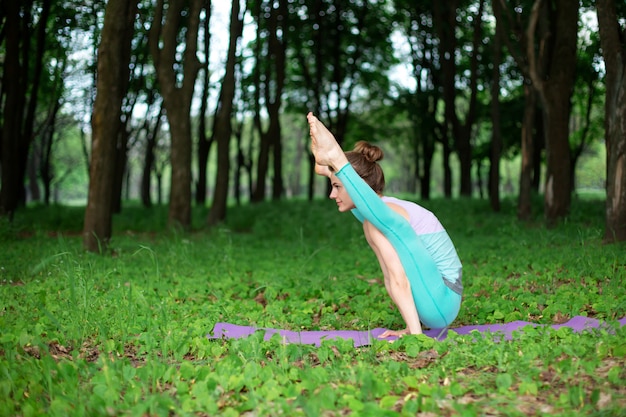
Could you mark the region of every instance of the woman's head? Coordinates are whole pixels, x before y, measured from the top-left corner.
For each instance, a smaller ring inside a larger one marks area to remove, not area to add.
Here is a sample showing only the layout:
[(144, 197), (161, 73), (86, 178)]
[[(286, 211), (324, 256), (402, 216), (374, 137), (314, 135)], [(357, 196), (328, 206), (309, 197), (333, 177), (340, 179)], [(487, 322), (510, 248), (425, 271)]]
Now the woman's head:
[(381, 167), (377, 162), (383, 159), (384, 155), (382, 149), (365, 141), (360, 141), (355, 144), (353, 151), (344, 152), (349, 162), (355, 170), (374, 191), (378, 194), (382, 194), (385, 186), (385, 180), (383, 171)]
[[(382, 195), (385, 183), (384, 176), (382, 169), (377, 162), (383, 158), (383, 151), (378, 147), (363, 141), (357, 142), (352, 151), (345, 152), (347, 159), (359, 176), (378, 194)], [(340, 179), (326, 167), (316, 165), (316, 171), (318, 174), (328, 176), (331, 182), (331, 192), (329, 198), (336, 200), (339, 212), (345, 212), (354, 209), (355, 206), (349, 194), (345, 189)]]

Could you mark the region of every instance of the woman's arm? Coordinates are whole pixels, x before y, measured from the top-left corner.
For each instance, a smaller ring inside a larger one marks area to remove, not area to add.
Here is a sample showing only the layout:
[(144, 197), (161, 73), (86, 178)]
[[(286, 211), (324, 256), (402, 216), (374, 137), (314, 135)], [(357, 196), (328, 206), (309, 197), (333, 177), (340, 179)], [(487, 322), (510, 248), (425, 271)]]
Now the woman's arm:
[[(396, 251), (388, 240), (372, 223), (365, 221), (363, 224), (365, 235), (370, 246), (376, 255), (383, 273), (386, 287), (388, 293), (396, 305), (407, 326), (406, 330), (396, 331), (386, 331), (380, 337), (397, 336), (408, 333), (413, 334), (421, 334), (422, 330), (418, 314), (412, 294), (410, 284), (405, 272), (404, 268)], [(387, 205), (406, 219), (408, 215), (404, 209), (394, 204)]]
[(366, 238), (373, 251), (376, 255), (383, 273), (386, 288), (389, 295), (397, 307), (406, 325), (406, 330), (396, 332), (390, 331), (385, 332), (381, 337), (385, 337), (407, 333), (414, 334), (421, 334), (422, 330), (415, 304), (411, 291), (410, 285), (396, 251), (383, 234), (379, 231), (370, 223), (366, 221), (363, 226)]

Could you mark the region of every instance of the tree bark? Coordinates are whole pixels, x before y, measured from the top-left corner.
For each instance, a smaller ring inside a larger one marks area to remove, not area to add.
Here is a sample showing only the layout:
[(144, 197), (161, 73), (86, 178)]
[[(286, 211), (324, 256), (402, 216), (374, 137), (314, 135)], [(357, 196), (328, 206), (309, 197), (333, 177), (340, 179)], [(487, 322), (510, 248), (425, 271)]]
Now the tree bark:
[[(449, 156), (451, 152), (448, 143), (454, 140), (455, 133), (454, 129), (458, 124), (455, 120), (457, 116), (455, 108), (455, 100), (456, 96), (455, 85), (455, 75), (456, 67), (455, 60), (456, 39), (455, 35), (456, 19), (456, 4), (459, 2), (455, 0), (451, 2), (435, 2), (433, 15), (436, 32), (439, 39), (439, 46), (440, 66), (442, 85), (444, 108), (444, 121), (442, 125), (442, 137), (445, 141), (443, 144), (444, 151), (443, 158), (444, 180), (444, 195), (449, 199), (452, 195), (452, 180), (450, 177)], [(465, 171), (466, 165), (461, 168), (461, 176), (468, 174)]]
[[(31, 95), (28, 104), (24, 125), (23, 140), (22, 142), (24, 146), (20, 147), (19, 160), (21, 176), (20, 184), (23, 191), (24, 176), (29, 150), (34, 136), (34, 130), (35, 118), (39, 95), (39, 86), (41, 82), (41, 76), (43, 69), (43, 61), (46, 45), (46, 36), (47, 24), (51, 7), (51, 0), (44, 0), (41, 6), (40, 16), (40, 20), (37, 26), (36, 41), (37, 48), (35, 56), (34, 69), (33, 84), (31, 88)], [(20, 198), (20, 202), (25, 203), (23, 192)]]
[(226, 218), (226, 211), (228, 194), (230, 170), (230, 140), (232, 133), (231, 119), (233, 108), (233, 103), (236, 84), (235, 73), (238, 41), (242, 34), (243, 22), (240, 17), (240, 7), (238, 1), (233, 1), (231, 10), (230, 33), (230, 38), (225, 72), (214, 122), (213, 134), (217, 143), (217, 172), (213, 202), (207, 218), (207, 225), (212, 226), (218, 224)]
[(468, 109), (463, 122), (459, 118), (456, 107), (456, 64), (455, 60), (457, 43), (455, 34), (456, 22), (456, 12), (458, 0), (443, 2), (435, 2), (433, 15), (440, 44), (440, 54), (442, 78), (443, 96), (445, 107), (445, 129), (450, 131), (447, 136), (452, 138), (460, 163), (460, 194), (464, 196), (471, 196), (472, 190), (472, 178), (471, 174), (472, 154), (471, 140), (472, 128), (475, 122), (477, 102), (477, 82), (479, 58), (479, 53), (478, 49), (481, 42), (482, 32), (481, 27), (484, 1), (480, 0), (477, 15), (474, 20), (474, 34), (472, 44), (472, 55), (470, 61), (470, 95)]
[[(537, 91), (532, 82), (529, 63), (532, 59), (536, 71), (542, 78), (547, 66), (545, 57), (549, 48), (545, 47), (548, 41), (542, 37), (537, 43), (543, 46), (535, 54), (534, 35), (537, 23), (538, 14), (529, 13), (528, 23), (523, 21), (521, 12), (512, 9), (506, 0), (492, 0), (494, 15), (497, 21), (507, 25), (506, 29), (514, 33), (517, 42), (511, 42), (512, 36), (502, 36), (510, 54), (514, 59), (524, 77), (524, 113), (522, 121), (521, 148), (521, 161), (517, 216), (521, 220), (529, 220), (532, 215), (532, 190), (538, 191), (540, 178), (541, 154), (543, 147), (543, 141), (540, 136), (544, 129), (536, 127), (538, 120), (543, 120), (537, 110)], [(547, 35), (548, 31), (543, 31), (542, 36)]]
[(617, 13), (615, 0), (596, 0), (601, 45), (606, 69), (605, 83), (606, 87), (605, 114), (605, 133), (607, 153), (606, 212), (606, 218), (604, 240), (609, 243), (621, 241), (626, 241), (626, 29), (620, 23)]
[(52, 181), (55, 176), (52, 163), (51, 162), (52, 150), (57, 116), (61, 108), (61, 98), (58, 98), (53, 105), (50, 113), (48, 122), (42, 132), (40, 166), (39, 168), (40, 176), (44, 186), (44, 203), (46, 206), (50, 204), (51, 198), (51, 189)]
[[(200, 206), (206, 205), (207, 189), (207, 167), (210, 149), (212, 144), (208, 137), (206, 118), (207, 120), (208, 103), (210, 88), (210, 77), (211, 73), (207, 62), (204, 66), (202, 81), (202, 94), (199, 118), (197, 159), (198, 163), (198, 177), (196, 185), (196, 189), (195, 202)], [(210, 27), (211, 12), (212, 4), (211, 0), (204, 0), (205, 17), (202, 22), (204, 31), (203, 53), (205, 57), (210, 57), (210, 44), (211, 40)]]
[(128, 88), (129, 70), (129, 61), (134, 23), (138, 0), (110, 0), (106, 7), (103, 30), (98, 51), (98, 72), (96, 88), (97, 92), (92, 117), (92, 149), (90, 167), (90, 179), (88, 197), (83, 230), (83, 244), (86, 250), (94, 252), (102, 251), (107, 246), (111, 236), (112, 218), (111, 201), (113, 189), (113, 178), (115, 166), (115, 149), (120, 127), (121, 104)]
[(262, 82), (263, 67), (269, 66), (269, 59), (264, 58), (262, 49), (263, 27), (264, 13), (262, 1), (257, 1), (254, 10), (255, 19), (257, 23), (256, 37), (257, 41), (254, 48), (254, 53), (255, 67), (253, 70), (254, 90), (253, 99), (254, 113), (253, 120), (255, 128), (258, 134), (259, 142), (259, 149), (256, 161), (256, 178), (254, 181), (254, 187), (251, 196), (251, 202), (254, 203), (262, 202), (265, 198), (266, 190), (266, 178), (269, 165), (269, 159), (271, 144), (271, 138), (266, 132), (263, 126), (262, 110), (261, 105), (261, 93), (262, 89), (267, 88), (267, 83)]
[[(579, 4), (568, 0), (556, 0), (544, 5), (541, 0), (536, 0), (531, 17), (529, 51), (530, 73), (533, 84), (537, 90), (542, 104), (545, 128), (546, 157), (547, 167), (544, 200), (544, 212), (548, 225), (554, 225), (556, 221), (568, 215), (571, 203), (571, 194), (569, 128), (570, 102), (575, 78), (578, 16)], [(541, 75), (535, 60), (534, 28), (542, 13), (549, 13), (555, 16), (550, 18), (550, 33), (547, 39), (550, 44), (550, 52), (548, 70), (545, 77)], [(555, 8), (549, 9), (553, 4)]]
[(521, 147), (521, 164), (517, 213), (518, 219), (526, 221), (531, 219), (532, 215), (532, 188), (534, 157), (534, 132), (536, 109), (536, 93), (534, 87), (529, 84), (524, 84), (524, 112), (522, 124)]
[(268, 70), (267, 78), (271, 78), (272, 82), (268, 82), (265, 91), (265, 101), (267, 105), (269, 120), (268, 136), (270, 136), (273, 153), (273, 165), (272, 200), (280, 200), (284, 190), (282, 171), (282, 130), (281, 126), (280, 115), (285, 78), (286, 47), (284, 22), (287, 17), (287, 0), (279, 0), (277, 6), (272, 8), (269, 24), (269, 49), (270, 61), (272, 65)]
[[(490, 203), (491, 207), (494, 212), (499, 212), (501, 208), (500, 203), (500, 161), (503, 147), (501, 130), (500, 91), (500, 67), (502, 60), (502, 22), (496, 21), (496, 25), (493, 43), (493, 76), (491, 88), (491, 110), (492, 132), (490, 151), (490, 162), (488, 186)], [(497, 2), (494, 2), (492, 6), (497, 7), (501, 5)]]
[(142, 204), (144, 207), (148, 208), (152, 206), (151, 194), (152, 176), (155, 166), (155, 153), (158, 137), (158, 133), (161, 125), (161, 121), (163, 113), (163, 105), (159, 103), (159, 111), (152, 127), (150, 124), (149, 112), (151, 107), (154, 103), (154, 99), (150, 99), (144, 122), (143, 130), (144, 130), (146, 138), (146, 142), (144, 154), (144, 162), (142, 170), (141, 190), (140, 192)]
[[(25, 202), (25, 182), (28, 154), (33, 135), (33, 129), (45, 49), (46, 30), (51, 4), (51, 0), (44, 0), (39, 11), (37, 23), (33, 22), (31, 2), (14, 0), (5, 3), (6, 18), (3, 29), (6, 41), (4, 55), (2, 86), (4, 98), (2, 132), (2, 146), (0, 164), (2, 183), (0, 189), (0, 214), (12, 219), (15, 210)], [(36, 27), (35, 42), (31, 40), (33, 27)], [(36, 46), (35, 55), (31, 54), (31, 42)]]
[(409, 41), (410, 51), (411, 74), (416, 84), (415, 91), (408, 96), (409, 104), (408, 117), (412, 126), (412, 135), (411, 144), (414, 160), (414, 182), (418, 183), (421, 200), (429, 200), (431, 193), (431, 170), (436, 138), (436, 120), (437, 104), (441, 87), (441, 78), (434, 69), (433, 60), (435, 47), (432, 41), (432, 27), (425, 27), (420, 23), (424, 15), (433, 15), (428, 5), (410, 2), (405, 2), (404, 5), (399, 5), (407, 15), (408, 19), (404, 23), (404, 30)]
[[(256, 66), (255, 71), (255, 111), (254, 122), (260, 138), (259, 155), (257, 161), (257, 172), (256, 185), (251, 198), (252, 202), (259, 202), (264, 200), (266, 192), (266, 180), (269, 168), (269, 157), (272, 156), (274, 173), (272, 191), (272, 196), (274, 200), (280, 199), (283, 191), (282, 168), (282, 150), (280, 114), (285, 77), (286, 32), (284, 23), (287, 18), (287, 4), (285, 0), (281, 0), (277, 2), (271, 2), (265, 7), (259, 2), (255, 11), (257, 24), (257, 45), (255, 49)], [(263, 56), (261, 51), (262, 24), (265, 20), (266, 24), (267, 53)], [(264, 91), (263, 100), (268, 116), (267, 128), (264, 128), (261, 113), (261, 91)], [(264, 17), (269, 9), (269, 19)]]
[(122, 123), (119, 130), (115, 151), (115, 167), (113, 171), (113, 189), (111, 199), (112, 213), (117, 214), (121, 212), (122, 208), (122, 199), (124, 181), (127, 170), (129, 139), (130, 133), (127, 129), (127, 123)]
[[(171, 136), (171, 151), (170, 158), (171, 168), (170, 201), (168, 216), (168, 227), (189, 229), (191, 225), (191, 171), (192, 149), (190, 112), (196, 78), (201, 65), (196, 54), (202, 0), (169, 0), (165, 24), (161, 22), (163, 16), (164, 0), (159, 0), (156, 7), (155, 15), (150, 32), (150, 46), (163, 98), (163, 103), (169, 124)], [(182, 28), (183, 14), (186, 22), (185, 48), (181, 62), (177, 62), (178, 36)], [(182, 66), (182, 73), (177, 73), (175, 66)]]
[(452, 150), (449, 141), (448, 134), (444, 134), (442, 143), (443, 145), (443, 151), (442, 166), (444, 174), (443, 185), (443, 193), (446, 198), (452, 198), (452, 171), (450, 165), (450, 159), (452, 154)]
[[(545, 146), (545, 124), (543, 120), (544, 118), (543, 112), (538, 108), (534, 111), (535, 117), (534, 124), (533, 145), (532, 150), (533, 154), (532, 165), (532, 190), (535, 194), (539, 194), (542, 181), (542, 171)], [(537, 98), (535, 98), (535, 102), (538, 102)], [(535, 89), (535, 97), (537, 93)]]
[(245, 154), (243, 148), (243, 126), (244, 124), (242, 120), (236, 127), (233, 133), (236, 139), (236, 148), (237, 150), (236, 163), (234, 175), (234, 193), (235, 199), (237, 206), (240, 206), (242, 202), (241, 193), (242, 186), (241, 181), (242, 170), (246, 167), (246, 159)]

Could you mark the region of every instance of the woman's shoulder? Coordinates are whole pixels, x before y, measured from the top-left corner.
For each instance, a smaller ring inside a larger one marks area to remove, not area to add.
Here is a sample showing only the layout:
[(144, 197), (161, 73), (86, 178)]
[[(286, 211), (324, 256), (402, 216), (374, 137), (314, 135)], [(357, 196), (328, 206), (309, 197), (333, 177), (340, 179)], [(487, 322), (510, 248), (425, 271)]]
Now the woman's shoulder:
[(386, 203), (390, 203), (395, 204), (401, 206), (405, 208), (409, 207), (414, 210), (422, 211), (426, 212), (430, 212), (430, 211), (421, 206), (417, 203), (412, 201), (390, 196), (383, 196), (382, 198)]
[(383, 197), (383, 201), (388, 204), (392, 204), (401, 207), (408, 215), (408, 219), (414, 229), (419, 234), (434, 233), (443, 230), (443, 227), (435, 215), (427, 209), (414, 202), (393, 197)]
[(391, 209), (399, 214), (405, 218), (405, 219), (410, 221), (411, 215), (407, 207), (403, 204), (401, 204), (401, 200), (395, 200), (383, 199), (383, 200)]

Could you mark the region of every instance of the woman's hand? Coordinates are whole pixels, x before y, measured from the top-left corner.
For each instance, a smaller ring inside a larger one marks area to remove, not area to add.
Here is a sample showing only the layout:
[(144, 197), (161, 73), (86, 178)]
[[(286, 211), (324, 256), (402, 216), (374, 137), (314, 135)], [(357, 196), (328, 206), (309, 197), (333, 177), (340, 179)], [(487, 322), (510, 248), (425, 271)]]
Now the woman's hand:
[(381, 334), (381, 335), (377, 338), (382, 339), (390, 337), (401, 337), (405, 335), (410, 334), (408, 327), (407, 329), (399, 330), (387, 330)]

